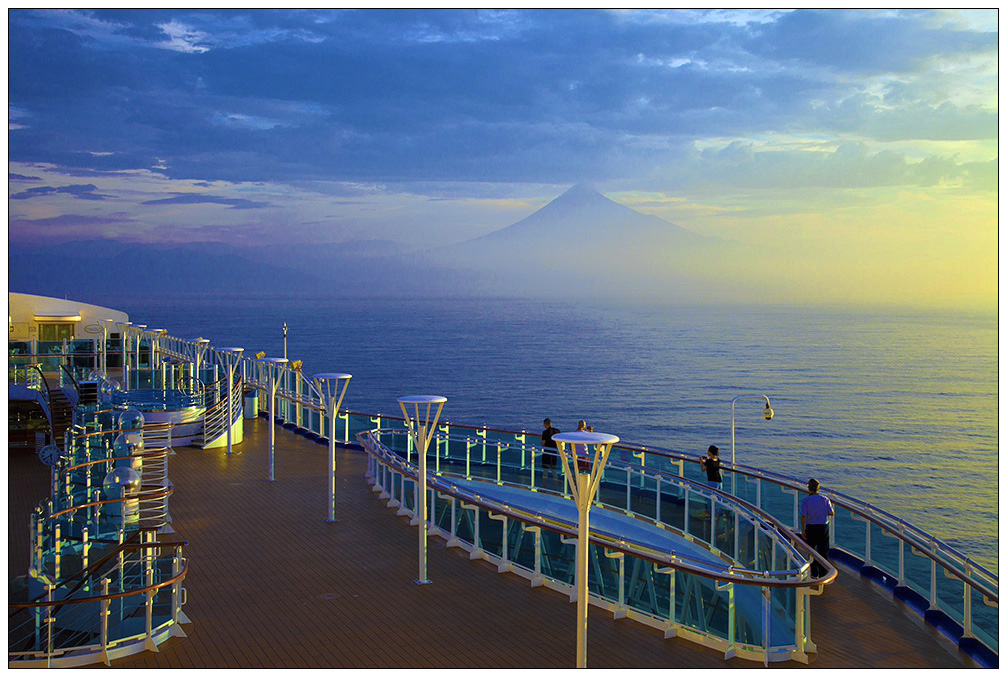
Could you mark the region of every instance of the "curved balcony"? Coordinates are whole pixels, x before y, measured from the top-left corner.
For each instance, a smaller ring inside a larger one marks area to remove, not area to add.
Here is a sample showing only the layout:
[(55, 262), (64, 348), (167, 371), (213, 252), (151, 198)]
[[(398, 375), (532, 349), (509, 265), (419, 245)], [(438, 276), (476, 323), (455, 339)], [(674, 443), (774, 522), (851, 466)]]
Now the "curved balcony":
[[(621, 460), (609, 460), (591, 521), (591, 574), (589, 584), (592, 603), (609, 610), (617, 617), (627, 617), (664, 630), (666, 636), (677, 636), (723, 651), (726, 657), (736, 656), (765, 662), (792, 659), (805, 662), (816, 649), (809, 636), (810, 620), (808, 599), (836, 576), (831, 566), (821, 579), (810, 576), (810, 559), (818, 555), (771, 515), (698, 483), (663, 471), (637, 467)], [(561, 476), (543, 466), (541, 448), (497, 445), (485, 450), (472, 437), (439, 434), (428, 452), (431, 531), (476, 557), (496, 563), (500, 572), (514, 572), (539, 585), (573, 593), (573, 547), (577, 530), (577, 514)], [(375, 430), (357, 435), (371, 457), (370, 478), (392, 507), (415, 518), (416, 455), (404, 430)], [(664, 482), (660, 494), (650, 488), (654, 481)], [(637, 506), (650, 505), (639, 512), (625, 505)]]

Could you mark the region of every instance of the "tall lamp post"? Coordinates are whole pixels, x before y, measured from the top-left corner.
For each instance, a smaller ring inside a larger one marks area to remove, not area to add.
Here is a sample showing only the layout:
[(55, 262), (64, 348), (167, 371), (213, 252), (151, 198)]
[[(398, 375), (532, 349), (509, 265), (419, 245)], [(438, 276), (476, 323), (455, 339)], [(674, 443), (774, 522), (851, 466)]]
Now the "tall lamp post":
[(743, 394), (733, 398), (731, 402), (731, 455), (732, 477), (732, 494), (736, 495), (736, 472), (734, 471), (735, 463), (735, 405), (738, 400), (745, 399), (762, 399), (766, 402), (763, 411), (763, 416), (767, 421), (773, 418), (774, 412), (770, 405), (770, 400), (766, 395), (756, 394)]
[(192, 340), (194, 345), (195, 355), (195, 379), (200, 380), (201, 363), (204, 355), (209, 345), (210, 341), (201, 337)]
[(99, 322), (103, 330), (101, 349), (101, 361), (100, 370), (104, 378), (108, 380), (107, 353), (107, 346), (109, 330), (115, 321), (111, 319), (103, 319)]
[[(427, 577), (427, 470), (426, 453), (430, 438), (429, 433), (436, 428), (446, 397), (438, 395), (412, 395), (398, 399), (409, 433), (412, 437), (419, 457), (419, 478), (414, 499), (419, 526), (419, 576), (415, 583), (420, 584), (427, 584), (431, 582)], [(437, 408), (432, 420), (430, 414), (431, 408), (436, 403)], [(412, 416), (407, 408), (412, 405)], [(421, 415), (421, 409), (425, 405), (425, 411)]]
[[(132, 327), (136, 330), (135, 355), (135, 369), (139, 380), (140, 364), (140, 349), (143, 334), (148, 325), (143, 324), (137, 324)], [(138, 389), (140, 387), (138, 379)]]
[(283, 328), (283, 357), (287, 359), (287, 338), (288, 326), (284, 321)]
[(280, 375), (288, 362), (287, 358), (263, 358), (256, 360), (262, 364), (267, 371), (269, 379), (268, 387), (270, 392), (269, 407), (269, 468), (268, 481), (275, 481), (274, 468), (275, 426), (275, 397)]
[(346, 373), (322, 373), (313, 376), (314, 382), (326, 405), (329, 417), (329, 470), (328, 493), (328, 515), (327, 522), (335, 522), (336, 500), (336, 460), (335, 447), (336, 421), (341, 403), (349, 382), (351, 375)]
[(122, 367), (123, 389), (129, 391), (129, 360), (128, 356), (129, 352), (129, 328), (133, 323), (129, 321), (116, 321), (115, 324), (119, 327), (120, 331), (122, 354)]
[(233, 406), (234, 372), (244, 350), (242, 347), (227, 347), (216, 350), (224, 357), (226, 364), (228, 381), (227, 398), (227, 414), (228, 418), (227, 429), (227, 447), (226, 454), (232, 454), (232, 428), (234, 423)]
[[(575, 582), (577, 597), (577, 668), (587, 668), (587, 658), (588, 568), (589, 528), (589, 510), (596, 494), (613, 444), (619, 441), (618, 437), (610, 434), (590, 432), (557, 433), (552, 437), (557, 443), (565, 478), (578, 510), (578, 534), (576, 554), (576, 573)], [(577, 452), (583, 448), (584, 456)], [(593, 459), (590, 450), (593, 445)], [(581, 455), (579, 463), (577, 455)]]

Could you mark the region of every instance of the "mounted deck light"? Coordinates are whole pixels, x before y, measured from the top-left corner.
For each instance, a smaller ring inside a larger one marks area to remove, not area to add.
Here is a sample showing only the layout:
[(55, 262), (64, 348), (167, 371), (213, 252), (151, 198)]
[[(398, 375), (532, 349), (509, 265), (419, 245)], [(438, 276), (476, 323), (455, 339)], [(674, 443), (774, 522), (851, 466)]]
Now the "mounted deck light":
[(565, 478), (578, 510), (578, 530), (575, 585), (577, 597), (577, 668), (586, 668), (587, 655), (586, 636), (587, 632), (588, 590), (589, 511), (596, 494), (609, 457), (612, 445), (620, 440), (616, 435), (591, 432), (570, 432), (556, 434), (552, 437), (557, 443)]
[(328, 412), (330, 425), (329, 434), (329, 450), (328, 513), (327, 522), (335, 522), (336, 500), (336, 467), (335, 444), (336, 422), (339, 408), (352, 375), (345, 373), (323, 373), (314, 375), (313, 381), (326, 406)]
[(262, 358), (257, 360), (266, 371), (269, 379), (268, 387), (270, 392), (269, 405), (269, 466), (268, 481), (275, 481), (274, 466), (275, 434), (275, 396), (280, 377), (288, 362), (287, 358)]
[[(430, 438), (429, 433), (436, 428), (446, 397), (438, 395), (415, 395), (399, 398), (398, 400), (419, 458), (419, 477), (414, 498), (415, 509), (419, 527), (419, 578), (414, 581), (418, 584), (427, 584), (431, 582), (427, 577), (427, 470), (426, 453)], [(438, 405), (432, 420), (430, 415), (433, 403)], [(412, 405), (412, 413), (407, 409), (407, 405)], [(421, 409), (425, 404), (425, 410)]]
[(745, 399), (762, 399), (766, 402), (763, 411), (763, 415), (766, 420), (771, 420), (774, 416), (774, 412), (771, 407), (769, 398), (765, 395), (755, 394), (747, 394), (734, 397), (731, 402), (731, 444), (732, 494), (736, 495), (736, 472), (734, 471), (735, 463), (735, 405), (738, 400)]
[(239, 362), (244, 349), (241, 347), (227, 347), (218, 349), (218, 351), (224, 358), (227, 370), (228, 382), (228, 393), (227, 414), (228, 418), (227, 437), (227, 447), (226, 454), (232, 454), (232, 430), (234, 422), (233, 409), (234, 371)]

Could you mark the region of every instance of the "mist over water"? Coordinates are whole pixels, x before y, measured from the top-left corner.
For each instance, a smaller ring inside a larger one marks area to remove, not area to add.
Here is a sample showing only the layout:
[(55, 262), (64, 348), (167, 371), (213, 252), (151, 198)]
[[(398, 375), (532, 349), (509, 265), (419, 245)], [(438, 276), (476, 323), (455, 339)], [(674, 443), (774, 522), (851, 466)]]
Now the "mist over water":
[(777, 416), (764, 421), (761, 401), (741, 400), (736, 407), (736, 460), (803, 479), (814, 475), (826, 486), (874, 504), (930, 532), (993, 571), (998, 571), (998, 365), (996, 316), (973, 313), (753, 307), (693, 307), (606, 302), (475, 299), (313, 299), (250, 296), (173, 299), (109, 297), (101, 303), (128, 312), (131, 320), (166, 328), (173, 336), (210, 338), (212, 346), (240, 346), (272, 356), (283, 355), (282, 324), (288, 323), (288, 358), (303, 360), (304, 374), (337, 370), (354, 374), (343, 405), (352, 410), (398, 414), (397, 398), (407, 394), (440, 394), (449, 398), (443, 413), (452, 422), (541, 430), (541, 419), (550, 416), (562, 431), (572, 430), (580, 418), (627, 441), (700, 454), (713, 442), (730, 459), (731, 398), (746, 393), (769, 395)]

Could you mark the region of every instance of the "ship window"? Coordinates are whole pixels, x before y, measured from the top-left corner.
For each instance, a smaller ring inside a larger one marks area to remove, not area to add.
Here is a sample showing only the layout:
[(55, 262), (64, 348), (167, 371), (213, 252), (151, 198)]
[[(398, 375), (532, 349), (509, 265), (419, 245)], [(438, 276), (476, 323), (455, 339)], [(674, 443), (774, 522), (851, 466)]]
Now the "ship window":
[(39, 340), (46, 341), (57, 341), (65, 339), (70, 340), (74, 338), (74, 323), (39, 323)]

